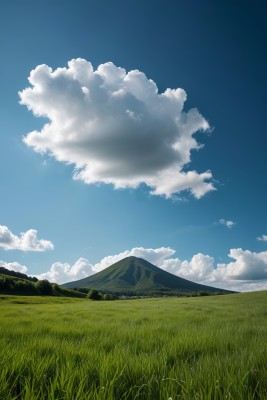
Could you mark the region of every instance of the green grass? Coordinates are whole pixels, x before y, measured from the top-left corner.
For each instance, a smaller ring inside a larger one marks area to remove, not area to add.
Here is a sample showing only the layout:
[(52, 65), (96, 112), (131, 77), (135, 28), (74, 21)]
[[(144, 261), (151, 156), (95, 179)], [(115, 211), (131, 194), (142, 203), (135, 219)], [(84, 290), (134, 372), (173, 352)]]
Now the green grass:
[(175, 298), (98, 302), (80, 299), (73, 299), (32, 297), (0, 296), (0, 399), (7, 400), (82, 400), (133, 400), (163, 400), (167, 399), (204, 400), (232, 399), (236, 400), (267, 399), (267, 313), (266, 308), (267, 292), (197, 298)]

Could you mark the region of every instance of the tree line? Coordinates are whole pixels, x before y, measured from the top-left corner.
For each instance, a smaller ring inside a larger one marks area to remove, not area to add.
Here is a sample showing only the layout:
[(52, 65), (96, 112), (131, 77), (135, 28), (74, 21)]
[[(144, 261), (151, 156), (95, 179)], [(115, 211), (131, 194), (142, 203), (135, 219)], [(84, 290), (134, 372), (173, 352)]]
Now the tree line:
[(74, 290), (65, 288), (55, 283), (52, 283), (47, 280), (39, 280), (36, 278), (33, 280), (24, 279), (20, 279), (16, 277), (8, 275), (0, 275), (0, 292), (10, 294), (38, 295), (62, 296), (75, 297), (86, 298), (94, 300), (113, 300), (118, 297), (108, 293), (103, 293), (95, 289), (81, 288)]
[(42, 280), (34, 279), (36, 280), (21, 279), (7, 275), (0, 275), (0, 292), (10, 294), (38, 295), (48, 295), (65, 296), (82, 297), (86, 297), (81, 293), (75, 291), (63, 288), (55, 283), (51, 283), (47, 280)]

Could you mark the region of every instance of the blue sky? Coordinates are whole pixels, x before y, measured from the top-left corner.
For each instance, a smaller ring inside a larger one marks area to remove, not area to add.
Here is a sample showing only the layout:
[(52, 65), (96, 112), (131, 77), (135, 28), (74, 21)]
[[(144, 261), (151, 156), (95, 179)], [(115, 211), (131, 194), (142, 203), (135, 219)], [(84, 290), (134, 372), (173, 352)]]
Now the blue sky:
[[(1, 196), (0, 219), (0, 255), (1, 265), (60, 282), (77, 279), (99, 271), (118, 259), (130, 254), (141, 256), (171, 272), (198, 282), (241, 290), (267, 289), (267, 251), (266, 118), (265, 105), (266, 83), (266, 2), (190, 1), (26, 1), (8, 0), (0, 4), (1, 96), (0, 144), (0, 174)], [(83, 83), (76, 77), (77, 67), (89, 72), (92, 63), (95, 80)], [(73, 179), (74, 168), (80, 172), (79, 179)], [(161, 96), (168, 88), (174, 89), (165, 96)], [(85, 101), (87, 90), (92, 100)], [(32, 84), (27, 80), (32, 70)]]

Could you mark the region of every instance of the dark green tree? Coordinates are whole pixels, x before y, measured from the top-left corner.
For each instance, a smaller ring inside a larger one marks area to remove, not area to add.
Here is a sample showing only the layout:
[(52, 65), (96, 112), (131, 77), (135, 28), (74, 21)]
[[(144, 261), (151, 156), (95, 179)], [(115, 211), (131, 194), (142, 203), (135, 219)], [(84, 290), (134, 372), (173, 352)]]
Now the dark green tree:
[(9, 291), (9, 290), (13, 290), (14, 286), (14, 279), (13, 281), (12, 277), (6, 276), (1, 276), (0, 281), (0, 289), (1, 289)]
[(38, 291), (35, 284), (33, 282), (25, 280), (17, 280), (15, 281), (14, 282), (14, 291), (16, 292), (20, 292), (29, 295), (38, 294)]
[(95, 289), (90, 289), (90, 291), (88, 293), (87, 297), (88, 299), (97, 300), (101, 300), (103, 298), (102, 293)]
[(47, 280), (40, 280), (35, 284), (39, 292), (44, 295), (52, 295), (53, 293), (53, 288), (51, 283)]

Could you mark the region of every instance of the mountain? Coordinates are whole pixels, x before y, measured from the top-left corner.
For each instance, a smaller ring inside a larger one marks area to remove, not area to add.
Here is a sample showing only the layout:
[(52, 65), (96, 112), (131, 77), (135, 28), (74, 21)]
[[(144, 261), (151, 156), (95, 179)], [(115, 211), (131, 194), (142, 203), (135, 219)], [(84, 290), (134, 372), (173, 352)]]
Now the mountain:
[(131, 256), (123, 259), (103, 270), (93, 275), (83, 279), (63, 284), (62, 286), (69, 288), (93, 288), (106, 292), (140, 294), (173, 292), (183, 294), (195, 292), (220, 292), (225, 293), (228, 291), (195, 283), (172, 274), (161, 269), (141, 258)]

